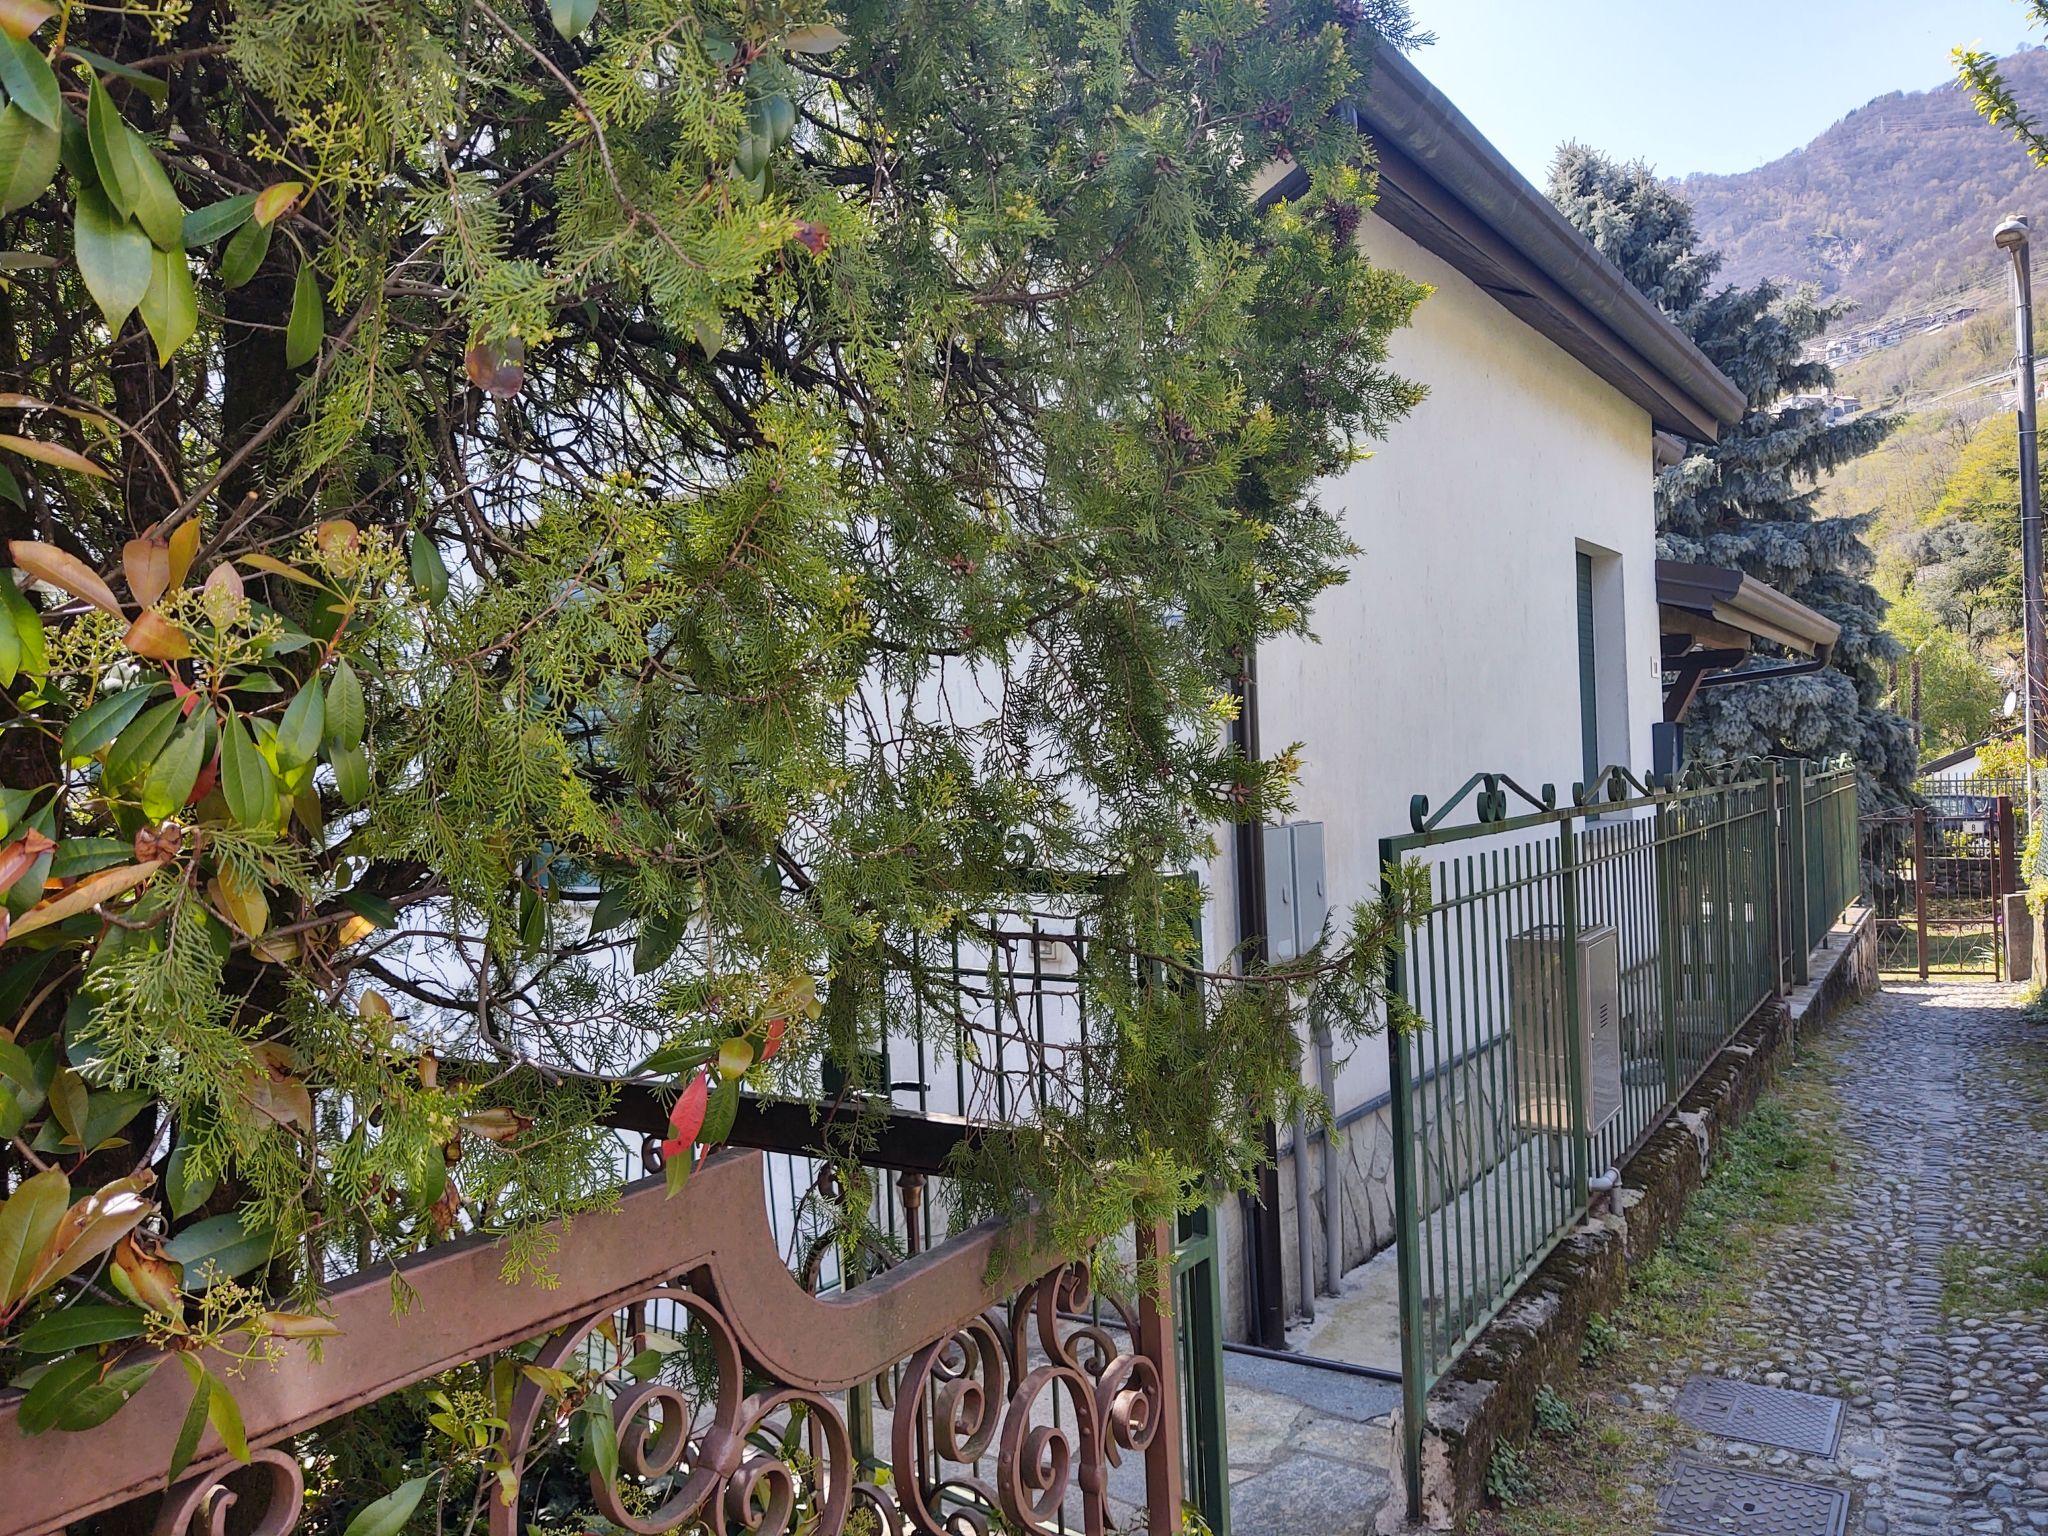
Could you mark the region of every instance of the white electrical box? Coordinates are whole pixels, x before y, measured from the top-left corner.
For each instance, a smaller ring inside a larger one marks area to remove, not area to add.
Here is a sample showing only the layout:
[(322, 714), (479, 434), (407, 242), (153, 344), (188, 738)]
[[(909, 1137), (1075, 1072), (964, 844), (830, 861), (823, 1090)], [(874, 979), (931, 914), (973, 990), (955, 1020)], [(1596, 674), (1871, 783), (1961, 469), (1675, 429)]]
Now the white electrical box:
[[(1573, 1129), (1571, 1109), (1572, 1069), (1567, 1043), (1573, 1020), (1566, 1002), (1563, 929), (1547, 925), (1526, 930), (1509, 939), (1510, 1026), (1519, 1119), (1525, 1129), (1564, 1134)], [(1619, 973), (1619, 935), (1612, 926), (1582, 929), (1577, 938), (1578, 1052), (1585, 1069), (1580, 1084), (1581, 1120), (1587, 1134), (1597, 1134), (1622, 1107), (1623, 1061)]]

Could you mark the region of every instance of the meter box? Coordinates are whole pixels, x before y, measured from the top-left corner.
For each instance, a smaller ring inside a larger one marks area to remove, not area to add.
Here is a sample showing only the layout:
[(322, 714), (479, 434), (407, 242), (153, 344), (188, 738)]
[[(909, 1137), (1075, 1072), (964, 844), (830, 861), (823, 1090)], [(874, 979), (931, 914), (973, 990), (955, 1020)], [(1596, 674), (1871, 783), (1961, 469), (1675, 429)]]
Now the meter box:
[[(1571, 1097), (1572, 1073), (1567, 1041), (1574, 1024), (1566, 1003), (1563, 929), (1547, 925), (1527, 929), (1509, 939), (1510, 1028), (1520, 1124), (1526, 1129), (1561, 1134), (1572, 1131)], [(1619, 934), (1612, 926), (1584, 928), (1577, 936), (1578, 1050), (1584, 1070), (1580, 1088), (1581, 1121), (1588, 1135), (1598, 1133), (1622, 1107), (1623, 1061), (1619, 974)]]

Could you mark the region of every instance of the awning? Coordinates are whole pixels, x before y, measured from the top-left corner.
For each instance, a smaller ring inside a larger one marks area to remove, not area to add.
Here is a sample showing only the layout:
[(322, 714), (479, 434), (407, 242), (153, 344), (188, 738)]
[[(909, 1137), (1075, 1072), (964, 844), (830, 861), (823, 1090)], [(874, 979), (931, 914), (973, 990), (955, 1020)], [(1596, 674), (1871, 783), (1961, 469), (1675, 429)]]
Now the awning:
[[(1840, 635), (1840, 624), (1736, 569), (1659, 560), (1655, 567), (1664, 671), (1671, 680), (1665, 688), (1664, 718), (1668, 722), (1680, 721), (1700, 687), (1726, 685), (1817, 672), (1827, 665)], [(1759, 640), (1808, 661), (1738, 672)]]

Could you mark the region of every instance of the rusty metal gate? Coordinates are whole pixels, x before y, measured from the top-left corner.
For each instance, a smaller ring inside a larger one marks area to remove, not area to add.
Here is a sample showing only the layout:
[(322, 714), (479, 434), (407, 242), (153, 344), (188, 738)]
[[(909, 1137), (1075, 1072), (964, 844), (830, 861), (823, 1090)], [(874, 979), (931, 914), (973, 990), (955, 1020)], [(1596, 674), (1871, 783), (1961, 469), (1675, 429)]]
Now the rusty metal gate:
[(1862, 824), (1865, 872), (1876, 913), (1880, 970), (1929, 976), (2001, 975), (2004, 959), (2003, 896), (2017, 888), (2017, 841), (2011, 797), (1958, 792), (1929, 794), (1922, 808), (1865, 817)]

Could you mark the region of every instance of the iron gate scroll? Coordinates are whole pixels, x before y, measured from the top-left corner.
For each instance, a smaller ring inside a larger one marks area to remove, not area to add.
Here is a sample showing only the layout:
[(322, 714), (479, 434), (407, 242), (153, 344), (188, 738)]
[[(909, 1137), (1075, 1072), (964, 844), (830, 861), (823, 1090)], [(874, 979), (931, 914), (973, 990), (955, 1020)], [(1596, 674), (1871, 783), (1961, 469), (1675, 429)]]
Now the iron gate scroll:
[[(1422, 796), (1411, 804), (1412, 833), (1381, 840), (1382, 867), (1423, 866), (1433, 901), (1388, 974), (1398, 1027), (1389, 1031), (1404, 1404), (1404, 1459), (1411, 1510), (1419, 1508), (1426, 1398), (1523, 1282), (1587, 1212), (1594, 1177), (1626, 1160), (1763, 1001), (1806, 979), (1807, 955), (1858, 895), (1855, 771), (1766, 762), (1739, 776), (1731, 770), (1656, 789), (1615, 768), (1561, 807), (1550, 785), (1534, 795), (1503, 775), (1478, 775), (1434, 815)], [(1460, 806), (1476, 806), (1476, 822), (1448, 824)]]

